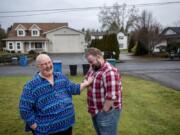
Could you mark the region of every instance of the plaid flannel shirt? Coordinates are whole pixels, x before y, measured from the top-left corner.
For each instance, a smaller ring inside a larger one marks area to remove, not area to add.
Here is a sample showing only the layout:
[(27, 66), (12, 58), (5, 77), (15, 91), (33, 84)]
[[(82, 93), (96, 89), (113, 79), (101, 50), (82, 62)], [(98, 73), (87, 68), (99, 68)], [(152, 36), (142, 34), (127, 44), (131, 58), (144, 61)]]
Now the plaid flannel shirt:
[(121, 78), (120, 74), (116, 68), (109, 64), (110, 63), (105, 62), (103, 66), (96, 72), (91, 68), (89, 70), (87, 74), (86, 73), (86, 78), (88, 78), (90, 76), (94, 76), (94, 80), (92, 84), (88, 87), (87, 96), (88, 108), (88, 112), (93, 116), (102, 111), (103, 107), (104, 104), (106, 100), (110, 100), (113, 101), (113, 107), (116, 109), (121, 109), (122, 103), (122, 91)]

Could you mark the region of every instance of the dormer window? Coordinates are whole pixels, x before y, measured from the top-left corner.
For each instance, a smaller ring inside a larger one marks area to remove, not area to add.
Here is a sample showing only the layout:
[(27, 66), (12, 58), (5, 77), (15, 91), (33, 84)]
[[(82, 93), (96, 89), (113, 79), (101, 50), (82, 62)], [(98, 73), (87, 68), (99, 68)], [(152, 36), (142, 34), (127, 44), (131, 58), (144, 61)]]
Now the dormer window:
[(25, 31), (22, 29), (18, 29), (17, 32), (17, 36), (25, 36)]
[(33, 24), (29, 29), (31, 32), (31, 36), (40, 36), (40, 30), (42, 29), (35, 24)]
[(119, 36), (119, 39), (124, 39), (124, 37), (123, 36)]
[(15, 29), (17, 33), (17, 36), (25, 36), (26, 35), (25, 31), (26, 29), (23, 25), (19, 24)]
[(39, 30), (35, 29), (32, 29), (31, 31), (31, 35), (34, 36), (39, 36)]

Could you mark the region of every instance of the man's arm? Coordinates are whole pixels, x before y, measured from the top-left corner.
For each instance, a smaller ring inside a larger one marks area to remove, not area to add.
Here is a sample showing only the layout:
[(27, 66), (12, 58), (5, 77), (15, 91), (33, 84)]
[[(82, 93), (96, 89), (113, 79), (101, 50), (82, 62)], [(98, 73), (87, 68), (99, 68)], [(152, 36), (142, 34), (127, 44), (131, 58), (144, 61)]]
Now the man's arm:
[(35, 103), (33, 102), (35, 101), (33, 96), (32, 91), (29, 85), (25, 85), (20, 99), (19, 106), (20, 114), (22, 118), (28, 125), (29, 126), (33, 129), (34, 129), (38, 126), (37, 125), (35, 122), (35, 117), (33, 107)]

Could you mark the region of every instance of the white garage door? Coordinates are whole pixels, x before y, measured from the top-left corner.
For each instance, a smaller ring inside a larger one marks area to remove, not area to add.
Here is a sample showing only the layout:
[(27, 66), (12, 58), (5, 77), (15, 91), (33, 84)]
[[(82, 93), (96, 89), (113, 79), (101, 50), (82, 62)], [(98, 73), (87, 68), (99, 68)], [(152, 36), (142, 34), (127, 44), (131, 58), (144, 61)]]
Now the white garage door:
[(54, 34), (53, 41), (53, 51), (57, 53), (71, 53), (82, 52), (82, 46), (81, 48), (80, 38), (79, 40), (80, 36), (78, 34), (76, 35), (68, 35), (56, 34), (55, 36)]

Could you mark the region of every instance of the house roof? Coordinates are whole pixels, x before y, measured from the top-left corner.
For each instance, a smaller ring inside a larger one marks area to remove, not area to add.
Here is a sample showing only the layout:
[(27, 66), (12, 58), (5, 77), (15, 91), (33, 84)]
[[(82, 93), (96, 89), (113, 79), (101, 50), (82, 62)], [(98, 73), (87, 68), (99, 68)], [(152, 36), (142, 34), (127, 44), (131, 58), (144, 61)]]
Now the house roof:
[(65, 28), (69, 29), (73, 31), (75, 31), (82, 34), (86, 34), (82, 32), (75, 29), (71, 28), (67, 26), (61, 26), (63, 27), (59, 27), (46, 32), (43, 33), (45, 34), (50, 33), (55, 31), (58, 30)]
[(27, 37), (9, 37), (2, 40), (6, 41), (47, 41), (48, 39), (44, 37), (29, 37), (25, 36)]
[(180, 27), (168, 27), (177, 33), (178, 34), (180, 34)]
[(180, 35), (180, 27), (169, 27), (165, 28), (162, 32), (161, 35), (163, 35), (167, 32), (166, 31), (170, 30), (174, 31), (177, 35)]
[[(161, 33), (160, 36), (162, 38), (171, 39), (180, 38), (180, 27), (169, 27), (165, 28)], [(172, 30), (175, 34), (166, 35), (165, 33), (169, 30)]]
[(67, 26), (68, 26), (68, 23), (14, 23), (12, 26), (11, 30), (8, 32), (8, 37), (16, 37), (16, 30), (15, 30), (18, 26), (19, 25), (21, 24), (24, 28), (25, 26), (25, 29), (29, 30), (30, 29), (32, 25), (36, 25), (44, 32), (46, 32), (60, 27)]

